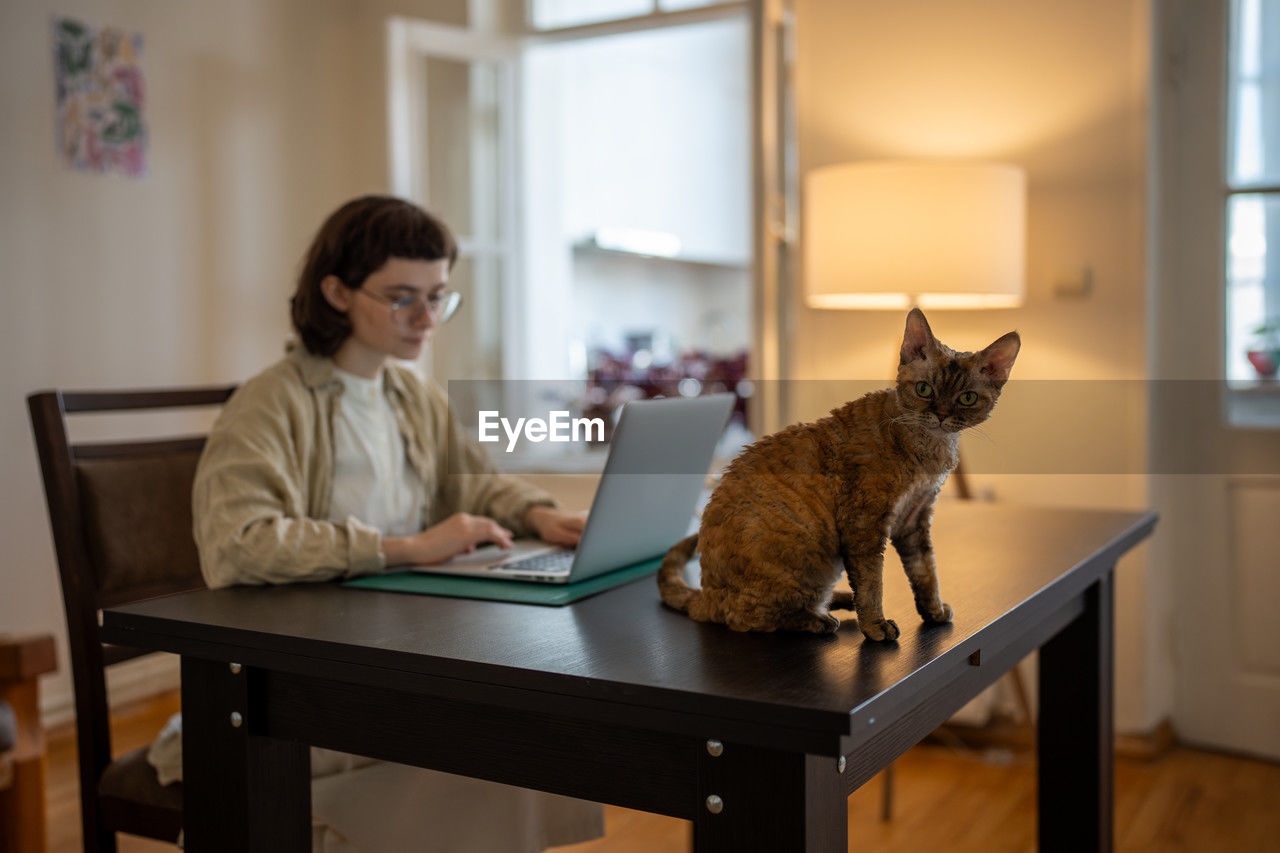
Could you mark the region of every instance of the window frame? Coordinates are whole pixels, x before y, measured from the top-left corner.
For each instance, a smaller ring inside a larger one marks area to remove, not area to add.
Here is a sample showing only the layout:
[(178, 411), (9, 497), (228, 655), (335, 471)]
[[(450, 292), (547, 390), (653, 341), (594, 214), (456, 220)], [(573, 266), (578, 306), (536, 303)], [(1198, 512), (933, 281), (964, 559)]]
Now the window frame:
[[(1241, 20), (1239, 12), (1242, 0), (1227, 0), (1224, 4), (1226, 43), (1223, 47), (1222, 87), (1221, 94), (1223, 101), (1221, 136), (1222, 152), (1219, 167), (1222, 224), (1220, 249), (1223, 262), (1220, 297), (1222, 309), (1221, 324), (1220, 375), (1224, 381), (1223, 424), (1227, 429), (1255, 429), (1274, 430), (1280, 428), (1280, 384), (1275, 380), (1255, 378), (1232, 379), (1230, 365), (1234, 350), (1241, 342), (1232, 339), (1233, 319), (1231, 313), (1233, 284), (1231, 272), (1232, 260), (1231, 248), (1234, 199), (1241, 196), (1257, 196), (1263, 200), (1280, 198), (1280, 181), (1235, 181), (1234, 164), (1239, 105), (1238, 76)], [(1264, 310), (1263, 323), (1269, 317)]]

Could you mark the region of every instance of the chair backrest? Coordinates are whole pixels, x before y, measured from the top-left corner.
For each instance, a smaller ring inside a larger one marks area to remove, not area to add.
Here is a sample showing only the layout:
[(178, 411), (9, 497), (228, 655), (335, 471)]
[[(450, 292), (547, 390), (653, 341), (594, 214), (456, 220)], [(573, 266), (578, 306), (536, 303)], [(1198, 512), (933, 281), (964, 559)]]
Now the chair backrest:
[(235, 387), (217, 387), (115, 392), (38, 392), (27, 398), (45, 488), (66, 613), (76, 708), (82, 808), (86, 841), (101, 833), (97, 797), (98, 779), (112, 760), (104, 667), (138, 656), (144, 652), (100, 643), (99, 609), (203, 586), (192, 532), (191, 493), (196, 465), (205, 442), (204, 436), (130, 442), (70, 444), (66, 425), (67, 414), (216, 406), (225, 402)]

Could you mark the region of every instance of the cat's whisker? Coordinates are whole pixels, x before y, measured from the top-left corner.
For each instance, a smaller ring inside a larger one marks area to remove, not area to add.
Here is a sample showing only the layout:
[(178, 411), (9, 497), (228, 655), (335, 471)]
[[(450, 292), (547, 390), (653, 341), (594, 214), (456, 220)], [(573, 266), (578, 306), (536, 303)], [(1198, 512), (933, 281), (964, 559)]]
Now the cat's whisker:
[(972, 433), (979, 435), (994, 446), (998, 446), (998, 442), (988, 434), (986, 430), (978, 426), (968, 427), (966, 431)]
[(880, 423), (881, 428), (887, 424), (899, 424), (909, 426), (922, 426), (921, 422), (909, 413), (889, 418)]

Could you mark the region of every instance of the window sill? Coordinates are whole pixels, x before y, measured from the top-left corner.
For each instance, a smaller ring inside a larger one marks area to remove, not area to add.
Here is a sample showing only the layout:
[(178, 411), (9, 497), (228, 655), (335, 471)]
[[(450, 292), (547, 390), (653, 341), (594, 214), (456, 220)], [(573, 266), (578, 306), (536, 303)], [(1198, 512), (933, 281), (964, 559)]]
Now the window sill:
[(1280, 429), (1280, 379), (1235, 380), (1227, 382), (1227, 392), (1225, 406), (1228, 424), (1233, 427), (1252, 429)]

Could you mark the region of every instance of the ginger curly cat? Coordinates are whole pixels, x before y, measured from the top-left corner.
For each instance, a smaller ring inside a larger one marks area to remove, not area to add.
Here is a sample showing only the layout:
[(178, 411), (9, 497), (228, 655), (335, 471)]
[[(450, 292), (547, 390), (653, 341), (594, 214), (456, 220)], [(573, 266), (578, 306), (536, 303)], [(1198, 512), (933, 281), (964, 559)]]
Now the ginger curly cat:
[[(789, 426), (750, 445), (728, 466), (703, 515), (699, 532), (672, 547), (657, 576), (663, 602), (699, 621), (720, 622), (735, 630), (835, 632), (841, 622), (830, 609), (855, 610), (862, 633), (873, 641), (893, 641), (900, 635), (898, 625), (882, 612), (882, 576), (886, 541), (891, 541), (900, 556), (913, 590), (917, 611), (927, 623), (949, 623), (954, 613), (940, 598), (930, 527), (935, 498), (957, 461), (958, 431), (987, 420), (1021, 348), (1018, 334), (1011, 331), (978, 353), (958, 353), (938, 342), (919, 308), (908, 314), (895, 387), (867, 394), (813, 423)], [(701, 589), (690, 588), (683, 579), (683, 568), (696, 550), (701, 550)], [(832, 593), (842, 565), (854, 593)]]

